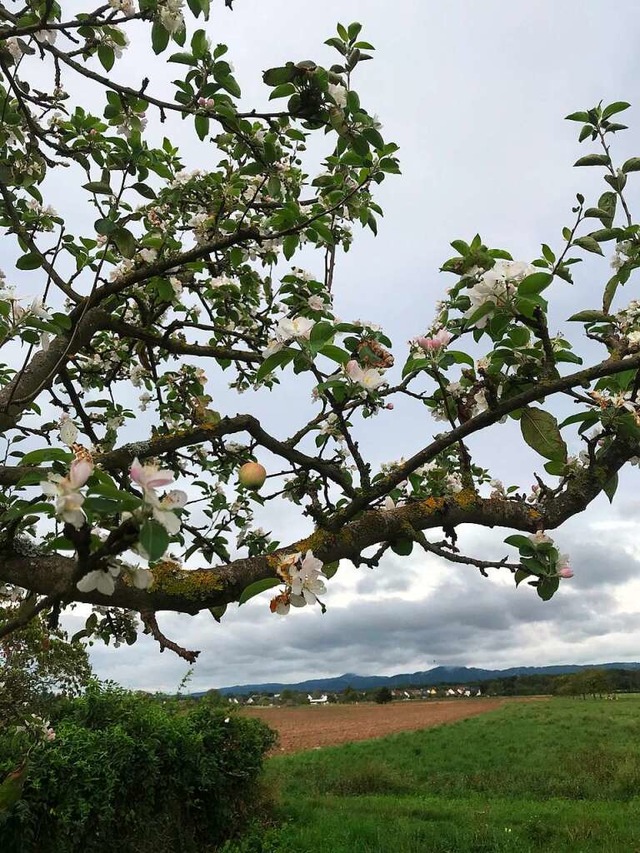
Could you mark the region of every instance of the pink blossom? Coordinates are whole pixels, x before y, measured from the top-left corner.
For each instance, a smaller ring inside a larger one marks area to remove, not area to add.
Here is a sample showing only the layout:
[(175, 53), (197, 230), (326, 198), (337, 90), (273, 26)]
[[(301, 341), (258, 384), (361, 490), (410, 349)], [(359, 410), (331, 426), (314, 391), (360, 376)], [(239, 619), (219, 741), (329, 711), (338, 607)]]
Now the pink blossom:
[(438, 351), (444, 348), (449, 344), (453, 337), (451, 333), (444, 329), (440, 329), (436, 334), (431, 337), (419, 337), (415, 339), (415, 343), (427, 352)]
[(85, 484), (93, 470), (93, 463), (85, 459), (74, 460), (70, 467), (69, 480), (70, 489), (74, 490), (78, 489), (85, 485)]
[(145, 491), (155, 489), (166, 485), (172, 482), (174, 478), (172, 471), (160, 469), (154, 464), (142, 465), (136, 456), (130, 468), (130, 476), (132, 480), (142, 487)]
[(559, 557), (556, 568), (557, 570), (557, 576), (564, 579), (568, 579), (574, 576), (574, 573), (569, 564), (569, 559), (567, 555), (562, 555), (562, 553)]
[(78, 490), (85, 485), (93, 470), (93, 465), (91, 461), (84, 459), (78, 459), (71, 464), (69, 474), (66, 478), (52, 473), (47, 480), (41, 483), (42, 493), (56, 498), (56, 514), (66, 522), (79, 529), (83, 526), (86, 520), (82, 507), (85, 498)]
[(345, 370), (350, 379), (354, 382), (360, 385), (366, 390), (374, 390), (381, 385), (385, 381), (381, 373), (374, 368), (363, 369), (356, 360), (351, 360), (345, 365)]

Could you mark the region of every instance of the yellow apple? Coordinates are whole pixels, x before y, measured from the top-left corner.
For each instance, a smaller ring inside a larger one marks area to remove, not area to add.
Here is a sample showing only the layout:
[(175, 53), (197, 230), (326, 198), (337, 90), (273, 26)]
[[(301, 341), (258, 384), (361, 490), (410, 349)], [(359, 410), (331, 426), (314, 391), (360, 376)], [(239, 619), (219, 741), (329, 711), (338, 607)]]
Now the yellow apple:
[(259, 490), (265, 482), (266, 476), (266, 470), (261, 464), (253, 462), (247, 462), (239, 469), (239, 481), (246, 489)]

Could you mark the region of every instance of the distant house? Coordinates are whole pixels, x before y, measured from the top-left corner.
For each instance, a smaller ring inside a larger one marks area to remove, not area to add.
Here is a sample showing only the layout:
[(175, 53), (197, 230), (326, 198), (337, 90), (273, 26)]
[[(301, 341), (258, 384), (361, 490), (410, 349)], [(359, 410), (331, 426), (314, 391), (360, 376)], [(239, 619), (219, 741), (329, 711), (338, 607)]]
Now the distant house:
[(328, 697), (325, 693), (319, 698), (314, 698), (309, 694), (307, 698), (310, 704), (324, 704), (328, 703)]

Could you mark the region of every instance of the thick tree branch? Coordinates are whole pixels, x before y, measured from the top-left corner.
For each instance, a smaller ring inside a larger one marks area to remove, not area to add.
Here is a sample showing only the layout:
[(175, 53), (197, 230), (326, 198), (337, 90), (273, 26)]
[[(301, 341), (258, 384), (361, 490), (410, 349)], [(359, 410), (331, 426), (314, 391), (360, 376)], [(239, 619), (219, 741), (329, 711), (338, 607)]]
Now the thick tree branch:
[(55, 376), (59, 368), (65, 363), (67, 359), (89, 343), (94, 333), (99, 330), (102, 313), (90, 310), (80, 314), (71, 330), (54, 338), (47, 349), (38, 351), (20, 374), (13, 379), (0, 393), (0, 433), (15, 427), (22, 413)]
[[(348, 476), (340, 466), (324, 460), (306, 455), (274, 437), (263, 429), (256, 417), (246, 414), (223, 418), (216, 423), (200, 425), (194, 428), (169, 435), (160, 435), (144, 441), (130, 443), (115, 450), (94, 456), (94, 463), (107, 472), (125, 471), (136, 457), (141, 460), (159, 457), (179, 449), (203, 443), (231, 434), (245, 431), (261, 446), (291, 463), (307, 470), (313, 470), (340, 486), (346, 494), (353, 496), (355, 492)], [(14, 485), (28, 473), (41, 470), (44, 479), (49, 471), (29, 466), (0, 466), (0, 485), (5, 486)]]
[(171, 610), (195, 614), (202, 609), (237, 601), (244, 589), (255, 581), (277, 576), (279, 561), (283, 554), (310, 549), (325, 563), (359, 556), (363, 550), (377, 544), (406, 536), (406, 528), (409, 523), (415, 530), (468, 523), (491, 527), (500, 525), (533, 533), (540, 525), (540, 513), (524, 503), (479, 499), (466, 490), (451, 498), (431, 498), (388, 511), (371, 510), (336, 533), (320, 530), (271, 554), (236, 560), (222, 567), (189, 570), (170, 560), (163, 560), (153, 568), (154, 584), (149, 591), (136, 589), (124, 578), (119, 579), (113, 596), (106, 596), (96, 591), (82, 593), (74, 587), (74, 574), (78, 566), (74, 559), (60, 555), (22, 554), (12, 549), (0, 556), (0, 580), (25, 587), (43, 595), (60, 595), (89, 603), (122, 607), (142, 611)]

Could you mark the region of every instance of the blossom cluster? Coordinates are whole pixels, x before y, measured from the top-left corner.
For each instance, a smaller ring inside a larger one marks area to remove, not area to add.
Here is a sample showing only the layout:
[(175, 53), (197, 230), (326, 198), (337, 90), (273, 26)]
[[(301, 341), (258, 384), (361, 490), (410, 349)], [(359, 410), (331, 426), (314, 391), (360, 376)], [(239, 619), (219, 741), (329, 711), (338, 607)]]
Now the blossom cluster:
[(156, 464), (142, 465), (136, 457), (131, 465), (130, 472), (131, 479), (142, 488), (144, 504), (154, 519), (171, 535), (177, 534), (181, 526), (180, 520), (175, 511), (181, 509), (186, 505), (187, 499), (186, 492), (179, 490), (172, 490), (160, 499), (157, 494), (156, 489), (171, 483), (174, 479), (172, 471), (160, 469)]
[(281, 615), (287, 615), (291, 606), (300, 607), (319, 602), (318, 595), (323, 594), (326, 590), (324, 583), (320, 578), (323, 565), (322, 561), (315, 557), (312, 551), (308, 550), (303, 558), (301, 553), (288, 554), (281, 559), (277, 572), (285, 583), (285, 589), (271, 600), (270, 605), (271, 612)]
[(574, 576), (574, 573), (570, 566), (570, 557), (566, 554), (558, 554), (553, 539), (547, 535), (544, 531), (538, 531), (529, 537), (529, 540), (536, 551), (542, 546), (541, 550), (551, 555), (552, 559), (553, 567), (556, 577), (563, 579), (568, 579)]
[(523, 262), (504, 260), (499, 259), (495, 262), (494, 266), (480, 275), (472, 286), (463, 293), (469, 298), (471, 305), (464, 316), (470, 321), (482, 307), (487, 311), (472, 323), (480, 330), (486, 326), (492, 314), (499, 308), (509, 307), (517, 290), (517, 286), (523, 279), (537, 271), (535, 267)]

